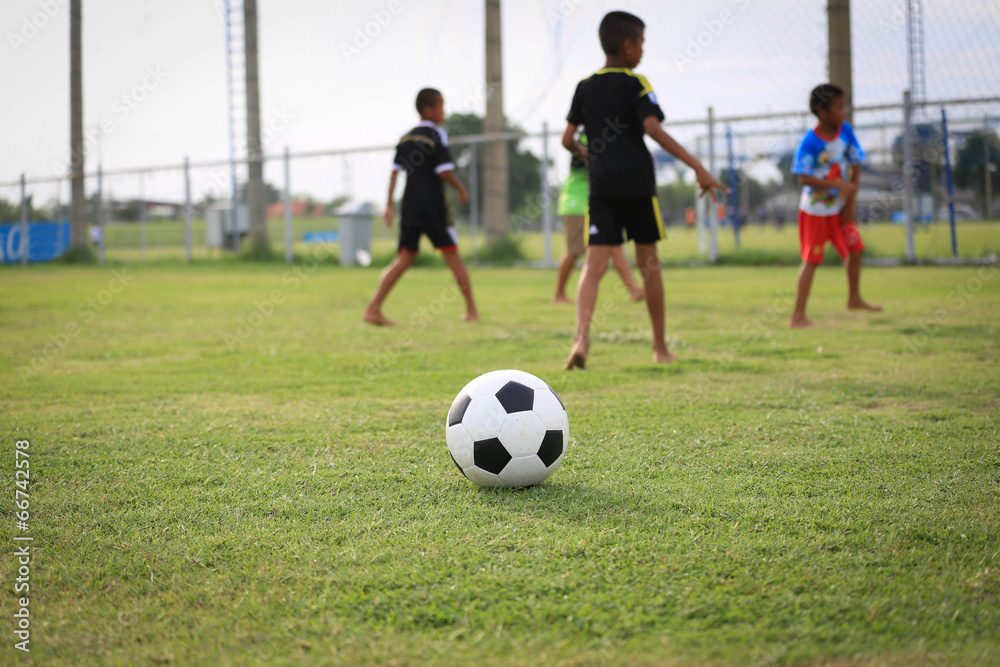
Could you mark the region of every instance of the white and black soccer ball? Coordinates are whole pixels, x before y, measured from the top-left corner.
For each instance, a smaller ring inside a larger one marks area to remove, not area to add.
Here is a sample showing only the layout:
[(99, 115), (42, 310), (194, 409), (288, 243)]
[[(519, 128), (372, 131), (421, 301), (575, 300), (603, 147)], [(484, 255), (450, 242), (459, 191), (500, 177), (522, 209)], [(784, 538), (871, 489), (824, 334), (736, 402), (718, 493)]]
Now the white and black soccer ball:
[(491, 487), (527, 487), (539, 484), (550, 476), (562, 463), (569, 436), (568, 415), (560, 399), (544, 381), (528, 373), (516, 370), (498, 370), (483, 375), (471, 381), (459, 392), (448, 413), (446, 424), (446, 439), (451, 457), (463, 475), (477, 485)]

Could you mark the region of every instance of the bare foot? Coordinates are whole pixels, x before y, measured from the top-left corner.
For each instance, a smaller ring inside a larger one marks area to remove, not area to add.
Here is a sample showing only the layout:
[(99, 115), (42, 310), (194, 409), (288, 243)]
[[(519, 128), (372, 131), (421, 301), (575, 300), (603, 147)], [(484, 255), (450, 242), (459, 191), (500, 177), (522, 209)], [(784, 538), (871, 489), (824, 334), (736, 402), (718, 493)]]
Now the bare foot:
[(553, 299), (552, 303), (557, 304), (573, 304), (573, 301), (568, 298), (564, 295), (556, 295)]
[(576, 368), (583, 370), (585, 369), (587, 356), (585, 349), (580, 346), (574, 346), (564, 365), (564, 370), (572, 370)]
[(654, 350), (653, 359), (655, 363), (667, 363), (676, 361), (679, 357), (675, 354), (665, 350), (663, 351), (658, 351)]
[(630, 289), (630, 297), (633, 302), (637, 302), (643, 300), (645, 297), (645, 290), (639, 286), (634, 289)]
[(395, 326), (395, 322), (387, 318), (380, 312), (371, 312), (366, 310), (363, 315), (363, 320), (369, 323), (379, 326)]
[(874, 305), (868, 303), (862, 299), (859, 298), (855, 300), (849, 300), (847, 304), (847, 310), (865, 310), (873, 312), (879, 312), (883, 311), (882, 306)]
[(799, 329), (808, 328), (816, 326), (813, 322), (804, 317), (800, 318), (793, 318), (790, 323), (790, 328), (795, 329)]
[(465, 314), (461, 319), (463, 321), (470, 322), (479, 321), (478, 311), (472, 311)]

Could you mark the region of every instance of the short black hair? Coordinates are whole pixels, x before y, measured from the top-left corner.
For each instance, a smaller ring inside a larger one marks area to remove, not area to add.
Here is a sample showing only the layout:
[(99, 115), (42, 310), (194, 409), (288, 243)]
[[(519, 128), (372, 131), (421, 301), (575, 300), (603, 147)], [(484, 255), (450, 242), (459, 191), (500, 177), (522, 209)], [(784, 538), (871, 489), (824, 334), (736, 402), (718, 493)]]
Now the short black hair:
[(630, 13), (622, 11), (612, 11), (605, 15), (599, 27), (599, 37), (602, 48), (606, 55), (613, 56), (617, 55), (623, 43), (627, 38), (637, 42), (641, 30), (645, 28), (645, 23), (638, 17)]
[(416, 100), (416, 108), (418, 112), (422, 114), (425, 108), (436, 106), (439, 98), (443, 100), (443, 96), (438, 90), (431, 88), (424, 88), (419, 91)]
[(836, 97), (843, 97), (845, 93), (843, 89), (833, 84), (828, 83), (824, 83), (813, 89), (810, 94), (809, 105), (810, 110), (814, 115), (818, 115), (819, 110), (824, 109), (828, 110)]

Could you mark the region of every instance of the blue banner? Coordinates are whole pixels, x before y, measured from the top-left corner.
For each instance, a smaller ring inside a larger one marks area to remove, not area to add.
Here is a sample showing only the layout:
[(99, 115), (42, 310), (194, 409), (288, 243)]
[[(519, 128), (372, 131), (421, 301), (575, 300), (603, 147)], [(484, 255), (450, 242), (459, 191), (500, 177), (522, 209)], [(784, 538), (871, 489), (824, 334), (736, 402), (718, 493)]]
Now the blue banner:
[[(51, 261), (60, 257), (69, 246), (70, 238), (70, 222), (30, 222), (28, 226), (28, 256), (29, 262)], [(22, 236), (20, 223), (0, 224), (0, 257), (5, 264), (20, 263), (22, 258)]]

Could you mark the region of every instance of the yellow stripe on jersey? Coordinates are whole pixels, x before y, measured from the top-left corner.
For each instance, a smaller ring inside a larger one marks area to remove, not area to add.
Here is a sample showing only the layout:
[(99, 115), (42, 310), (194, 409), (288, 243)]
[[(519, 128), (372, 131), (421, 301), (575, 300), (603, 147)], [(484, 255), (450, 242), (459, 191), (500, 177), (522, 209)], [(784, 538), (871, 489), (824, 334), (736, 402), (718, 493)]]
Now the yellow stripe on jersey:
[(665, 240), (667, 236), (658, 201), (658, 197), (654, 195), (652, 198), (653, 209), (661, 240)]
[(425, 143), (433, 147), (437, 144), (433, 139), (420, 135), (410, 134), (405, 136), (400, 140), (399, 144), (402, 144), (408, 141), (413, 141)]
[(653, 88), (646, 77), (635, 73), (630, 68), (614, 67), (606, 67), (596, 72), (596, 74), (613, 73), (624, 73), (630, 76), (637, 78), (643, 87), (639, 95), (641, 97), (653, 92)]
[(590, 217), (589, 196), (588, 198), (588, 202), (586, 206), (584, 220), (584, 240), (585, 246), (589, 246), (590, 226)]

